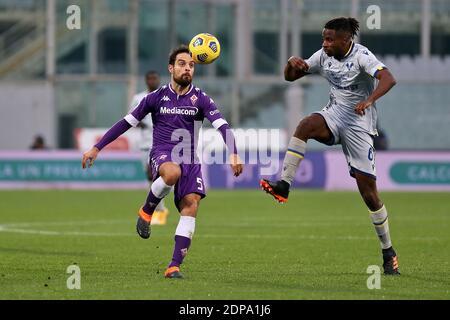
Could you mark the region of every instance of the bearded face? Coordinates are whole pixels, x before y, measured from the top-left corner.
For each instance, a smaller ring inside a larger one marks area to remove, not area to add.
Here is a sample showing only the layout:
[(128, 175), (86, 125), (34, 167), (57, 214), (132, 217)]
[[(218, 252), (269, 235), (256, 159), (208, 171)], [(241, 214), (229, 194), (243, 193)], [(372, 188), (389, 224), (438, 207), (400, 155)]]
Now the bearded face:
[(190, 54), (186, 53), (181, 53), (177, 55), (174, 65), (169, 65), (169, 70), (172, 75), (173, 79), (176, 83), (182, 87), (186, 87), (190, 85), (192, 81), (194, 72), (195, 64)]

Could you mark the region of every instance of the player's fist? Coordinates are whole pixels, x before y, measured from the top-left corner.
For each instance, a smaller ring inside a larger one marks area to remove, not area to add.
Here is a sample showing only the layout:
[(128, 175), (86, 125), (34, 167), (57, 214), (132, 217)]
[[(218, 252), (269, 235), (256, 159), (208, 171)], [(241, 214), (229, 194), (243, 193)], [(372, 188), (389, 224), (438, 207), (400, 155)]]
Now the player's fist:
[(234, 176), (237, 177), (242, 173), (243, 169), (243, 165), (241, 160), (238, 154), (231, 154), (230, 157), (230, 165), (232, 169)]
[(301, 58), (299, 57), (291, 56), (288, 60), (288, 64), (293, 68), (301, 71), (306, 72), (309, 68), (308, 64)]
[(88, 151), (87, 151), (83, 154), (82, 161), (82, 168), (85, 169), (87, 164), (89, 168), (90, 167), (94, 164), (95, 159), (96, 159), (99, 152), (99, 149), (95, 148), (97, 147), (93, 147)]
[(369, 108), (373, 103), (373, 101), (369, 100), (365, 100), (357, 104), (355, 108), (355, 112), (359, 115), (364, 115), (365, 113), (365, 109)]

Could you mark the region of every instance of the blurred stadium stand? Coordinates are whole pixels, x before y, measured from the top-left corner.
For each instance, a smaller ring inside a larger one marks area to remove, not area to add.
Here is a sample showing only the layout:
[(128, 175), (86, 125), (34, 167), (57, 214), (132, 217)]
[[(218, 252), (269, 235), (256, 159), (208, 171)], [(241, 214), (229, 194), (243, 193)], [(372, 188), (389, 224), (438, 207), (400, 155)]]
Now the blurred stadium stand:
[[(293, 86), (303, 89), (303, 98), (295, 108), (299, 118), (322, 107), (328, 99), (328, 86), (324, 79), (313, 77), (290, 84), (282, 79), (282, 69), (288, 57), (294, 54), (308, 57), (320, 47), (322, 26), (328, 20), (337, 16), (355, 16), (361, 21), (361, 33), (358, 41), (367, 46), (390, 68), (398, 81), (398, 85), (378, 102), (380, 125), (388, 135), (390, 148), (400, 150), (449, 150), (450, 144), (450, 0), (264, 0), (216, 0), (72, 0), (0, 0), (0, 149), (26, 149), (35, 134), (43, 134), (52, 148), (74, 148), (73, 131), (81, 127), (107, 128), (126, 113), (132, 94), (143, 89), (143, 74), (149, 69), (158, 70), (167, 82), (167, 56), (170, 48), (180, 43), (187, 43), (194, 34), (207, 31), (216, 35), (222, 43), (222, 57), (211, 66), (197, 66), (195, 83), (212, 95), (234, 127), (251, 128), (280, 128), (292, 130), (289, 120), (292, 106), (286, 101), (287, 89)], [(374, 4), (381, 8), (381, 30), (371, 30), (366, 27), (367, 7)], [(69, 30), (66, 26), (68, 5), (78, 5), (81, 9), (81, 30)], [(20, 137), (9, 138), (13, 129), (21, 131)], [(24, 120), (17, 124), (11, 123), (11, 118)], [(313, 148), (322, 149), (323, 145), (312, 143)]]

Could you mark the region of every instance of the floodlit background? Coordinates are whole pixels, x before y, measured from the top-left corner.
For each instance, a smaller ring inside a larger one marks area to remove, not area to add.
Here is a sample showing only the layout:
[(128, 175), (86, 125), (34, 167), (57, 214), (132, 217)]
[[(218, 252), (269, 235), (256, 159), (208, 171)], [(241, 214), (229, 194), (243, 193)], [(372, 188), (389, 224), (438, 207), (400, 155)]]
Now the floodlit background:
[[(291, 85), (282, 79), (282, 71), (288, 57), (292, 55), (308, 57), (321, 47), (321, 31), (325, 22), (336, 16), (354, 16), (360, 20), (361, 32), (358, 41), (367, 46), (390, 68), (399, 84), (379, 102), (380, 125), (389, 139), (389, 148), (396, 150), (446, 150), (450, 148), (450, 1), (444, 0), (241, 0), (98, 0), (94, 1), (80, 0), (0, 0), (0, 149), (26, 150), (37, 134), (42, 135), (51, 149), (77, 148), (73, 133), (76, 128), (108, 128), (127, 111), (132, 95), (144, 89), (143, 74), (152, 69), (160, 72), (164, 82), (168, 81), (167, 58), (169, 50), (180, 43), (187, 43), (196, 33), (205, 32), (216, 34), (222, 45), (222, 56), (211, 66), (197, 66), (195, 83), (206, 90), (217, 102), (234, 128), (284, 128), (290, 133), (301, 116), (321, 108), (328, 100), (328, 84), (321, 77), (308, 77)], [(81, 30), (69, 30), (65, 24), (71, 15), (66, 12), (70, 5), (79, 5), (81, 16)], [(366, 23), (371, 14), (366, 11), (370, 5), (378, 5), (381, 10), (381, 28), (369, 30)], [(294, 91), (293, 102), (288, 99), (289, 89)], [(312, 148), (324, 148), (320, 144), (310, 143)]]

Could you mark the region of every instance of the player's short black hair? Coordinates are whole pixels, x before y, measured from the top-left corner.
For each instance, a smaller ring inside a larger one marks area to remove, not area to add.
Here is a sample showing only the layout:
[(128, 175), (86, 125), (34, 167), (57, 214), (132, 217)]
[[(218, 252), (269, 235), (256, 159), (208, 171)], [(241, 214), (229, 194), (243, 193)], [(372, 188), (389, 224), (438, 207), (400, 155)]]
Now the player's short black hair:
[(338, 17), (340, 18), (336, 18), (329, 21), (325, 24), (324, 28), (333, 30), (338, 31), (345, 31), (350, 33), (352, 38), (357, 35), (357, 33), (359, 30), (359, 23), (355, 18), (349, 17)]
[(174, 66), (176, 58), (178, 54), (182, 53), (186, 53), (190, 54), (189, 48), (185, 45), (182, 45), (176, 48), (170, 53), (169, 58), (169, 64)]
[(155, 70), (150, 70), (145, 73), (145, 78), (146, 78), (151, 75), (157, 75), (158, 77), (160, 76), (159, 72), (158, 72)]

